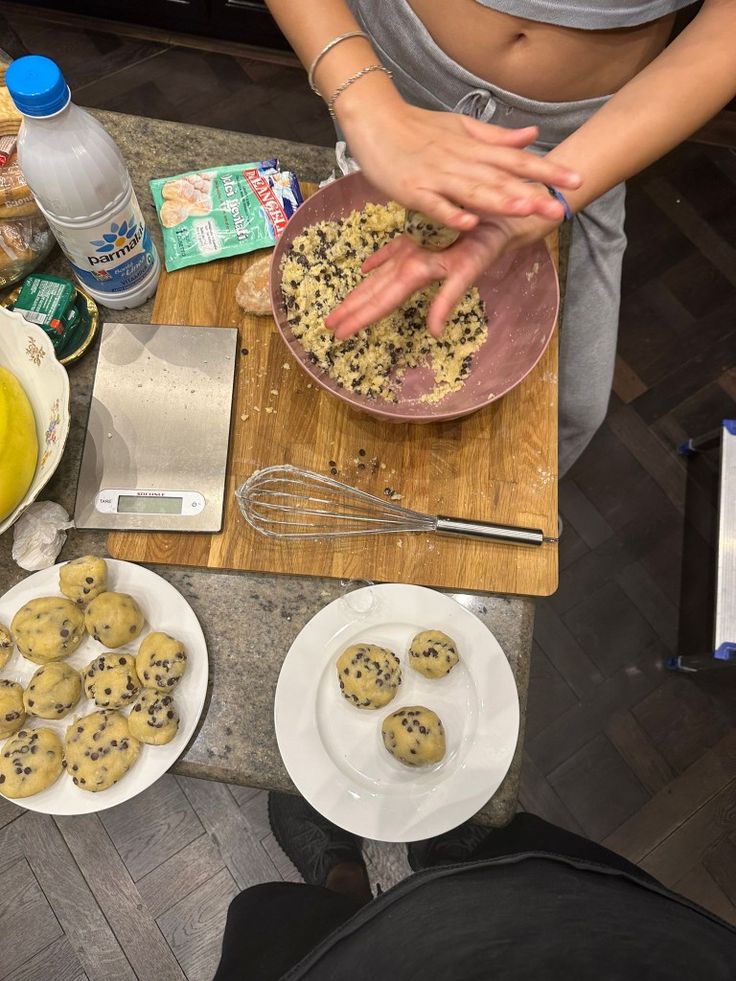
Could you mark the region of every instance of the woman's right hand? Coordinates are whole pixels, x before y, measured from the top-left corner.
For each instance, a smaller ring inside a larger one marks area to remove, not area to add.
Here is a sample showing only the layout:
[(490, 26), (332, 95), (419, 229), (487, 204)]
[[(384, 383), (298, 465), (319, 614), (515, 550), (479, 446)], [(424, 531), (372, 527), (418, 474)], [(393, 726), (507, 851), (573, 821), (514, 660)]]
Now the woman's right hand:
[(481, 122), (457, 113), (431, 111), (414, 107), (397, 98), (379, 110), (340, 118), (350, 150), (368, 179), (378, 188), (404, 206), (424, 213), (444, 225), (463, 231), (473, 229), (480, 219), (501, 216), (523, 217), (533, 214), (557, 222), (564, 217), (562, 206), (542, 185), (548, 184), (565, 190), (580, 187), (581, 180), (572, 170), (523, 149), (537, 139), (536, 127), (512, 130)]

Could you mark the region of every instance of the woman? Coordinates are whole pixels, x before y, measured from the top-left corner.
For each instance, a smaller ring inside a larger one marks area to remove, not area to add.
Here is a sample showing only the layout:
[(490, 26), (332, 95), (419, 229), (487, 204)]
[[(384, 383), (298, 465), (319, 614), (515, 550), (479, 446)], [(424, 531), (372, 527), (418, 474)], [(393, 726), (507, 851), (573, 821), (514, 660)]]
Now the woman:
[[(543, 184), (563, 193), (573, 224), (560, 355), (560, 475), (577, 459), (605, 417), (614, 367), (624, 235), (624, 180), (659, 158), (699, 128), (736, 94), (736, 0), (706, 0), (692, 22), (669, 44), (676, 10), (692, 5), (690, 0), (619, 0), (609, 3), (543, 0), (368, 0), (311, 0), (307, 3), (268, 0), (268, 5), (305, 65), (310, 67), (333, 38), (362, 29), (368, 37), (347, 37), (320, 56), (313, 73), (316, 88), (329, 100), (352, 153), (373, 183), (400, 201), (465, 234), (443, 254), (421, 250), (405, 236), (393, 241), (365, 264), (372, 273), (326, 321), (339, 338), (346, 337), (394, 309), (413, 292), (436, 278), (445, 280), (429, 317), (429, 330), (438, 335), (457, 300), (483, 269), (504, 253), (545, 236), (564, 219), (565, 209)], [(536, 160), (520, 148), (531, 145), (544, 159)]]

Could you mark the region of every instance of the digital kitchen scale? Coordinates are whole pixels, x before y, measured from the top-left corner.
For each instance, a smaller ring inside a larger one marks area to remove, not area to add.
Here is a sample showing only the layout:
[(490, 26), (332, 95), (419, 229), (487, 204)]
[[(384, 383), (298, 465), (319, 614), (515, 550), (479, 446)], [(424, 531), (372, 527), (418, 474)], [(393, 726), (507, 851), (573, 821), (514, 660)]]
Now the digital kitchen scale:
[(74, 517), (77, 528), (124, 530), (216, 532), (222, 527), (227, 457), (238, 339), (238, 329), (163, 325), (107, 323), (103, 328), (80, 472)]

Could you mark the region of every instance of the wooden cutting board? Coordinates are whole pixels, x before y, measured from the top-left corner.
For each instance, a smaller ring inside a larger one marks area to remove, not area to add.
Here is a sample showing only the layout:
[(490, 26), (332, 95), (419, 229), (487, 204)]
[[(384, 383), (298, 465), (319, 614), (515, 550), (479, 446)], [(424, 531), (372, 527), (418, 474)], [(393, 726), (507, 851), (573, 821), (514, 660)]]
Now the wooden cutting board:
[[(237, 507), (233, 490), (257, 468), (287, 463), (329, 474), (334, 460), (339, 479), (382, 497), (388, 489), (401, 495), (401, 505), (420, 511), (540, 528), (549, 536), (557, 533), (557, 331), (542, 359), (527, 379), (499, 401), (460, 421), (425, 425), (391, 424), (373, 419), (342, 404), (313, 384), (287, 351), (271, 317), (244, 316), (233, 298), (241, 274), (261, 253), (161, 273), (152, 322), (240, 328), (241, 342), (235, 384), (223, 531), (217, 534), (114, 532), (107, 537), (110, 556), (131, 561), (366, 580), (404, 582), (463, 590), (549, 596), (558, 586), (558, 557), (555, 543), (536, 548), (506, 546), (425, 534), (386, 535), (324, 542), (277, 542), (260, 536), (246, 524)], [(199, 447), (203, 467), (207, 467), (207, 446)], [(550, 243), (557, 262), (557, 240)], [(305, 185), (305, 194), (313, 193), (315, 186)]]

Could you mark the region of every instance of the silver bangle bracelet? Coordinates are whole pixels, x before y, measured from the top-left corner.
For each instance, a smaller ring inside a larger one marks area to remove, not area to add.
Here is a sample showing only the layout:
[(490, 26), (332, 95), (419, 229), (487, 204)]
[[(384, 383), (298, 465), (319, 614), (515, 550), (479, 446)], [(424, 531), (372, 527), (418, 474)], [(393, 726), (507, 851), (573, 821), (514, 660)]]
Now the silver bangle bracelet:
[(368, 38), (367, 34), (359, 30), (355, 31), (347, 32), (337, 36), (327, 43), (317, 55), (314, 59), (308, 71), (308, 82), (310, 87), (315, 94), (320, 95), (320, 94), (314, 83), (314, 74), (319, 64), (325, 55), (336, 46), (345, 40), (356, 37)]
[(331, 117), (335, 119), (335, 103), (339, 96), (356, 81), (373, 72), (379, 71), (385, 73), (389, 78), (393, 77), (392, 72), (380, 64), (372, 64), (362, 69), (344, 81), (336, 90), (330, 99), (327, 105), (328, 110)]

